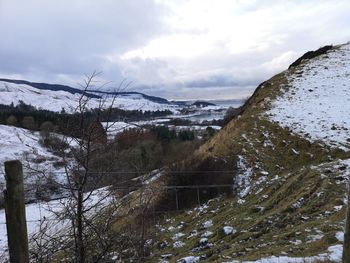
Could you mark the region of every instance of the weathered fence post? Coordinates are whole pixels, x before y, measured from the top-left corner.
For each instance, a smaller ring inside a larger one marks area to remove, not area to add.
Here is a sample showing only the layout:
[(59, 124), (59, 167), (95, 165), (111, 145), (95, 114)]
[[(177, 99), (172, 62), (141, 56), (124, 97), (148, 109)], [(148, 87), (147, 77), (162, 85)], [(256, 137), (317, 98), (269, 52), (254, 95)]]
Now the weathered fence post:
[(11, 263), (29, 263), (28, 242), (26, 219), (25, 211), (24, 192), (23, 178), (22, 165), (20, 161), (17, 160), (13, 161), (9, 161), (5, 162), (5, 168), (6, 190), (4, 194), (5, 196), (5, 205), (6, 221), (8, 241), (10, 260)]

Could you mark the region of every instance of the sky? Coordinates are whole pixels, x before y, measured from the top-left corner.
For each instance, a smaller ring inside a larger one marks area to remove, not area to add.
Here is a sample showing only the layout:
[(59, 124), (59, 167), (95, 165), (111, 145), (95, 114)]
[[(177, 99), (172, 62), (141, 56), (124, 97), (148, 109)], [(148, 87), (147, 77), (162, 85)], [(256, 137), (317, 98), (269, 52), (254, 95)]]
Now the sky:
[(340, 44), (350, 41), (350, 0), (167, 0), (0, 0), (0, 77), (70, 85), (74, 87), (83, 80), (84, 76), (95, 71), (102, 72), (99, 78), (99, 83), (108, 83), (104, 89), (115, 89), (124, 79), (126, 83), (131, 83), (127, 90), (137, 91), (170, 99), (231, 99), (248, 97), (259, 83), (286, 69), (288, 65), (308, 50), (313, 50), (328, 44)]

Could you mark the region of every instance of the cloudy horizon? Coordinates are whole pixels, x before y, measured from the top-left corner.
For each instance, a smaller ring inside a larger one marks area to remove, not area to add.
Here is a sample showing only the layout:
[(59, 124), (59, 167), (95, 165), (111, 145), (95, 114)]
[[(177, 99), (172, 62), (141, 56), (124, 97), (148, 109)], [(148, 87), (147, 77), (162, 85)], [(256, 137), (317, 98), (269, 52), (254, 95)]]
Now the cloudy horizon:
[(110, 89), (117, 85), (124, 79), (133, 83), (129, 89), (170, 99), (228, 99), (248, 97), (260, 82), (287, 68), (289, 64), (306, 52), (328, 44), (340, 44), (350, 41), (349, 19), (350, 2), (345, 0), (329, 1), (325, 0), (285, 1), (269, 0), (262, 1), (252, 0), (144, 0), (133, 1), (127, 0), (106, 0), (97, 1), (89, 0), (53, 0), (49, 1), (37, 0), (0, 0), (0, 33), (2, 37), (0, 44), (0, 77), (26, 80), (36, 82), (58, 83), (77, 87), (83, 76), (95, 70), (103, 72), (100, 81), (111, 81)]

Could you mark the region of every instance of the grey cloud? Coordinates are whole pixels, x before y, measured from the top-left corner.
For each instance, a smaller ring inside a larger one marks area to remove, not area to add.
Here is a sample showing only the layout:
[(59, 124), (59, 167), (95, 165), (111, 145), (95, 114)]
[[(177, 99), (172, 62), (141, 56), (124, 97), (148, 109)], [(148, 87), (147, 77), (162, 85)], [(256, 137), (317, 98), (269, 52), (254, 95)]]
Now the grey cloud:
[[(61, 82), (75, 86), (81, 79), (83, 74), (96, 70), (103, 71), (103, 79), (115, 81), (109, 86), (118, 85), (123, 78), (133, 82), (130, 89), (171, 98), (224, 96), (231, 97), (242, 96), (251, 91), (262, 81), (287, 67), (289, 63), (306, 51), (331, 43), (336, 44), (350, 40), (349, 28), (350, 20), (348, 13), (350, 5), (347, 0), (311, 0), (303, 1), (285, 0), (248, 1), (241, 6), (240, 13), (253, 13), (259, 10), (274, 10), (269, 17), (272, 21), (263, 29), (265, 49), (253, 48), (234, 54), (225, 48), (226, 39), (222, 39), (210, 50), (197, 56), (186, 58), (176, 56), (144, 59), (138, 58), (124, 60), (119, 57), (125, 52), (143, 47), (158, 37), (179, 33), (178, 29), (170, 27), (163, 19), (172, 15), (171, 10), (152, 0), (140, 0), (136, 1), (126, 0), (49, 0), (0, 0), (0, 76), (13, 76), (33, 81)], [(194, 37), (206, 33), (206, 28), (190, 28), (180, 31)], [(293, 55), (282, 59), (277, 59), (288, 51)], [(253, 47), (258, 46), (262, 43), (254, 43)], [(260, 21), (252, 21), (258, 25)]]
[(164, 27), (161, 21), (164, 11), (162, 7), (156, 4), (151, 0), (143, 0), (133, 1), (125, 0), (115, 1), (109, 0), (95, 1), (79, 0), (71, 1), (65, 0), (47, 1), (29, 0), (25, 1), (15, 0), (5, 0), (0, 2), (0, 35), (2, 36), (0, 44), (0, 72), (7, 73), (15, 72), (24, 74), (35, 72), (42, 72), (42, 79), (49, 72), (60, 74), (73, 74), (90, 72), (93, 68), (103, 68), (106, 61), (106, 55), (113, 53), (121, 53), (133, 48), (146, 44), (151, 38), (164, 32)]

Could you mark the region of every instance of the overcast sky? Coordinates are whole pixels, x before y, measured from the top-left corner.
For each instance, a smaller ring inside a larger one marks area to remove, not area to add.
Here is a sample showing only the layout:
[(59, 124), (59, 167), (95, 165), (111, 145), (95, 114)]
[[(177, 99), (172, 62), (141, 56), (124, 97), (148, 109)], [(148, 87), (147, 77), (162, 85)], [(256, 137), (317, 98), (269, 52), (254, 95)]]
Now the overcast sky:
[(207, 99), (247, 97), (260, 82), (287, 68), (290, 63), (306, 51), (328, 44), (338, 44), (350, 41), (350, 0), (344, 0), (156, 0), (0, 0), (0, 77), (5, 77), (39, 82), (58, 83), (76, 86), (83, 76), (95, 70), (103, 72), (101, 81), (113, 81), (108, 87), (112, 88), (125, 78), (133, 83), (129, 89), (173, 99), (191, 99), (196, 98)]

